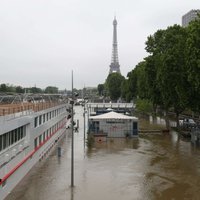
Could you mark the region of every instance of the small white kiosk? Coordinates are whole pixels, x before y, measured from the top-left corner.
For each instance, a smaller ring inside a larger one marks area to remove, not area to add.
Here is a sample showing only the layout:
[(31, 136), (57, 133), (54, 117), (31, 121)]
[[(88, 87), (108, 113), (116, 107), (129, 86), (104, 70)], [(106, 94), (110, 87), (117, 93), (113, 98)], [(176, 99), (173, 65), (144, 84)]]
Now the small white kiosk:
[(111, 138), (132, 137), (138, 136), (138, 118), (131, 116), (129, 116), (118, 113), (112, 111), (104, 114), (94, 116), (90, 116), (89, 119), (89, 124), (88, 129), (89, 127), (89, 133), (94, 135), (96, 137), (101, 137), (101, 140), (104, 141), (107, 137)]

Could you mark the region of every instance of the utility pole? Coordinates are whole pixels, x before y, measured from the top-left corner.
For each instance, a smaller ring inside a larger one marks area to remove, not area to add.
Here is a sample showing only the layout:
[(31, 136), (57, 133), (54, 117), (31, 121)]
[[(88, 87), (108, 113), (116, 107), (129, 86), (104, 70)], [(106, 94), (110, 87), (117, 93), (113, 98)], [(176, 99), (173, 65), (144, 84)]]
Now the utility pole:
[(86, 129), (85, 124), (85, 118), (86, 110), (85, 106), (86, 102), (85, 97), (85, 86), (84, 84), (83, 92), (84, 106), (84, 111), (83, 115), (84, 119), (84, 149), (85, 147), (85, 127)]
[(84, 101), (84, 115), (83, 113), (84, 117), (84, 148), (85, 146), (85, 116), (86, 112), (85, 105), (85, 99)]
[(73, 69), (72, 71), (72, 102), (71, 100), (72, 104), (72, 109), (71, 124), (72, 132), (71, 147), (71, 187), (74, 187), (74, 111), (73, 107), (74, 103), (74, 98), (73, 83)]

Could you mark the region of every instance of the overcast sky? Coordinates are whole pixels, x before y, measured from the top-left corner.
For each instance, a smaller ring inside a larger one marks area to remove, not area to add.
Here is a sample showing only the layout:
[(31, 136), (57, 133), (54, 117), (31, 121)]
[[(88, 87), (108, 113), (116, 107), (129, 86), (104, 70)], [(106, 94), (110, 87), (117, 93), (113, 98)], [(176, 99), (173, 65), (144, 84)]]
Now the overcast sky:
[(126, 76), (147, 54), (144, 49), (147, 36), (155, 32), (159, 29), (164, 29), (173, 24), (181, 24), (181, 17), (186, 13), (192, 9), (200, 9), (200, 0), (169, 0), (165, 1), (159, 0), (59, 0), (0, 0), (0, 83), (8, 83), (25, 87), (30, 87), (35, 86), (43, 88), (50, 85), (59, 87), (61, 89), (71, 89), (71, 72), (73, 69), (74, 75), (74, 88), (81, 88), (88, 86), (96, 86), (100, 83), (104, 83), (109, 71), (109, 67), (111, 60), (113, 27), (112, 23), (115, 13), (118, 23), (117, 29), (118, 33), (118, 47), (119, 61), (122, 75)]

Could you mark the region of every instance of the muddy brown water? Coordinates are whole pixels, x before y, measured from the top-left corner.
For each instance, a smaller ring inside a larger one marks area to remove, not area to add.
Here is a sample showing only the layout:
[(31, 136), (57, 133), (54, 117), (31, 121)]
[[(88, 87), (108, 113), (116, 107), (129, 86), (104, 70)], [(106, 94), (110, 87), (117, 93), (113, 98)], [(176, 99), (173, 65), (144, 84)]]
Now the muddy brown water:
[(71, 151), (71, 140), (70, 133), (60, 144), (62, 151), (62, 156), (58, 159), (56, 150), (44, 161), (38, 163), (31, 171), (17, 186), (13, 191), (5, 200), (162, 200), (173, 200), (177, 199), (200, 200), (200, 148), (191, 145), (190, 141), (182, 139), (175, 131), (168, 134), (142, 134), (137, 138), (128, 140), (124, 139), (115, 139), (109, 140), (105, 143), (96, 143), (92, 149), (88, 149), (84, 147), (83, 136), (83, 107), (76, 107), (76, 114), (75, 119), (79, 119), (80, 128), (78, 133), (75, 133), (74, 143), (75, 163), (74, 181), (75, 185), (73, 189), (70, 187), (71, 175), (70, 171)]

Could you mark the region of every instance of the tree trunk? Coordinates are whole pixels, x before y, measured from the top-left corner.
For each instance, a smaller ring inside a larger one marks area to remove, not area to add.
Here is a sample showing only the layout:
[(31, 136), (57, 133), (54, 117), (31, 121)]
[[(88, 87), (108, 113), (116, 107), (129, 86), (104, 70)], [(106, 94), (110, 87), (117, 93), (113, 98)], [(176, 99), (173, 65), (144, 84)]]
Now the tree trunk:
[(153, 104), (153, 115), (156, 116), (156, 112), (157, 106), (156, 104)]
[(171, 126), (170, 128), (169, 118), (168, 111), (168, 107), (165, 111), (165, 115), (166, 129), (169, 130), (170, 130)]
[(177, 128), (179, 129), (180, 128), (179, 119), (179, 114), (180, 113), (176, 112), (176, 118)]

